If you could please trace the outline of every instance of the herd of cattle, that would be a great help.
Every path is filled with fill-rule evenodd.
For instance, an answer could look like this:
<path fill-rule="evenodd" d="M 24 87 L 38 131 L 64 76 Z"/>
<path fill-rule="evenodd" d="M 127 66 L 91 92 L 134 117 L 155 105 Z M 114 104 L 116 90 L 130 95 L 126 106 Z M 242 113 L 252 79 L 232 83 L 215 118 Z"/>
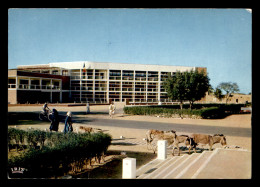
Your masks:
<path fill-rule="evenodd" d="M 185 146 L 189 149 L 189 155 L 192 148 L 196 154 L 196 147 L 198 144 L 209 145 L 209 149 L 211 152 L 213 144 L 220 143 L 224 147 L 226 147 L 227 143 L 226 138 L 223 134 L 215 134 L 213 135 L 199 134 L 183 135 L 177 135 L 175 130 L 165 131 L 163 131 L 151 129 L 146 132 L 146 135 L 147 149 L 150 150 L 152 149 L 155 153 L 157 146 L 153 146 L 152 142 L 155 140 L 167 140 L 168 144 L 169 145 L 173 145 L 172 154 L 174 157 L 174 150 L 177 149 L 178 151 L 178 155 L 180 155 L 180 149 L 179 144 L 184 142 Z"/>
<path fill-rule="evenodd" d="M 147 149 L 149 150 L 153 150 L 154 154 L 156 152 L 157 146 L 158 145 L 153 145 L 153 142 L 159 140 L 167 140 L 168 144 L 173 146 L 172 150 L 172 154 L 174 157 L 174 152 L 176 148 L 178 151 L 178 155 L 180 155 L 180 149 L 179 144 L 183 143 L 189 150 L 189 155 L 192 148 L 196 154 L 196 147 L 198 144 L 207 145 L 209 146 L 209 150 L 211 151 L 214 144 L 219 143 L 224 147 L 228 146 L 227 145 L 226 137 L 222 134 L 206 135 L 208 134 L 200 134 L 182 135 L 177 135 L 175 130 L 165 131 L 163 131 L 151 129 L 146 132 L 146 137 L 145 139 L 147 143 Z M 84 132 L 90 133 L 96 131 L 102 131 L 102 129 L 80 126 L 79 129 Z"/>

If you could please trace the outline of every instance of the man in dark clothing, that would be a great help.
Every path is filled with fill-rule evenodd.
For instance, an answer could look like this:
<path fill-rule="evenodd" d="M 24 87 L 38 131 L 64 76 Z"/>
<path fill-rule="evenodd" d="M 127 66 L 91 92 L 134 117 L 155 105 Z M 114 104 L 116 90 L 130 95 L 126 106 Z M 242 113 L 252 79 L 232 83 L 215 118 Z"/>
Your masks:
<path fill-rule="evenodd" d="M 56 109 L 54 109 L 53 108 L 52 113 L 50 116 L 51 123 L 50 127 L 50 131 L 58 131 L 59 125 L 59 117 L 58 113 Z"/>

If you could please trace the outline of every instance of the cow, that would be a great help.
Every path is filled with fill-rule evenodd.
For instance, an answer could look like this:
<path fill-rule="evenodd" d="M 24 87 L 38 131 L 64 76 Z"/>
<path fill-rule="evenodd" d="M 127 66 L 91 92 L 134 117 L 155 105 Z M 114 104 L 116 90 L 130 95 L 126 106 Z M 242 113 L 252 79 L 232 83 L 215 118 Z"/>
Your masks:
<path fill-rule="evenodd" d="M 189 149 L 189 151 L 191 146 L 190 144 L 192 143 L 189 136 L 187 135 L 179 135 L 175 134 L 173 137 L 172 146 L 173 144 L 172 154 L 174 157 L 174 150 L 177 149 L 178 151 L 178 156 L 180 156 L 180 150 L 179 145 L 180 143 L 184 143 L 186 147 L 190 148 Z M 190 151 L 189 152 L 190 155 Z"/>
<path fill-rule="evenodd" d="M 154 151 L 154 155 L 157 147 L 157 145 L 154 147 L 152 144 L 153 141 L 156 140 L 163 140 L 170 139 L 169 137 L 170 135 L 168 134 L 168 137 L 167 134 L 168 133 L 172 133 L 170 134 L 175 134 L 176 130 L 164 131 L 159 130 L 151 129 L 147 131 L 146 134 L 147 149 L 150 150 L 152 149 Z"/>
<path fill-rule="evenodd" d="M 222 134 L 215 134 L 212 136 L 213 135 L 199 134 L 192 134 L 190 137 L 190 143 L 189 152 L 190 154 L 190 149 L 193 147 L 194 152 L 196 153 L 196 146 L 199 144 L 209 145 L 209 149 L 210 151 L 212 150 L 212 146 L 217 143 L 221 143 L 221 144 L 223 147 L 227 145 L 226 137 Z"/>

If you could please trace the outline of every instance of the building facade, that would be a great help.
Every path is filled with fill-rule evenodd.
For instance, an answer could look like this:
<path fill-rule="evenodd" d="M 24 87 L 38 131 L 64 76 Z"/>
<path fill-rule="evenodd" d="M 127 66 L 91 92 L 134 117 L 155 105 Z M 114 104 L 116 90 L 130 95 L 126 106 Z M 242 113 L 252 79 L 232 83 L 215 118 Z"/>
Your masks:
<path fill-rule="evenodd" d="M 253 96 L 244 94 L 238 93 L 233 93 L 232 96 L 229 97 L 227 101 L 228 104 L 239 104 L 252 103 L 252 97 Z M 203 98 L 199 101 L 197 102 L 204 103 L 220 103 L 225 104 L 226 102 L 226 96 L 225 96 L 221 99 L 216 98 L 213 94 L 210 94 L 210 96 L 207 92 L 204 98 Z"/>
<path fill-rule="evenodd" d="M 12 104 L 16 104 L 21 103 L 21 104 L 28 103 L 40 103 L 49 102 L 53 103 L 62 102 L 68 102 L 69 98 L 70 90 L 69 91 L 70 78 L 69 76 L 65 76 L 50 74 L 34 72 L 27 71 L 21 70 L 23 71 L 17 70 L 8 70 L 8 103 Z"/>
<path fill-rule="evenodd" d="M 88 102 L 93 103 L 107 103 L 112 100 L 113 101 L 123 102 L 127 100 L 134 103 L 165 102 L 170 102 L 163 86 L 163 81 L 168 78 L 169 75 L 174 75 L 177 71 L 184 72 L 184 71 L 197 70 L 206 72 L 206 68 L 198 67 L 176 66 L 154 65 L 129 64 L 119 63 L 104 63 L 96 62 L 81 61 L 77 62 L 73 62 L 51 63 L 43 65 L 18 66 L 16 70 L 9 70 L 8 75 L 8 102 L 12 104 L 21 103 L 52 102 L 74 102 L 83 103 Z M 42 100 L 34 94 L 39 95 L 40 93 Z M 24 97 L 29 95 L 31 97 Z"/>

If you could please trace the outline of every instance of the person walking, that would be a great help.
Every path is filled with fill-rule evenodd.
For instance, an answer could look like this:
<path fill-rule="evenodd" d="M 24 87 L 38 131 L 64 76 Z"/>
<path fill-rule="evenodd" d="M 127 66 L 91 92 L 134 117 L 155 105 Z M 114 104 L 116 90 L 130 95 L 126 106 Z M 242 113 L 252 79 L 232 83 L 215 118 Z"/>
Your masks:
<path fill-rule="evenodd" d="M 72 117 L 71 119 L 72 114 L 69 110 L 67 113 L 67 118 L 66 116 L 65 122 L 64 131 L 62 132 L 66 133 L 69 132 L 73 132 L 72 121 Z"/>
<path fill-rule="evenodd" d="M 113 118 L 113 116 L 115 112 L 116 106 L 115 107 L 114 102 L 111 102 L 110 106 L 109 107 L 109 114 L 110 118 Z"/>
<path fill-rule="evenodd" d="M 88 101 L 86 107 L 87 105 L 87 112 L 85 113 L 89 114 L 90 112 L 90 106 Z"/>
<path fill-rule="evenodd" d="M 59 126 L 59 116 L 58 111 L 54 108 L 52 111 L 51 115 L 50 116 L 51 124 L 49 129 L 51 130 L 49 131 L 56 131 L 57 133 Z"/>

